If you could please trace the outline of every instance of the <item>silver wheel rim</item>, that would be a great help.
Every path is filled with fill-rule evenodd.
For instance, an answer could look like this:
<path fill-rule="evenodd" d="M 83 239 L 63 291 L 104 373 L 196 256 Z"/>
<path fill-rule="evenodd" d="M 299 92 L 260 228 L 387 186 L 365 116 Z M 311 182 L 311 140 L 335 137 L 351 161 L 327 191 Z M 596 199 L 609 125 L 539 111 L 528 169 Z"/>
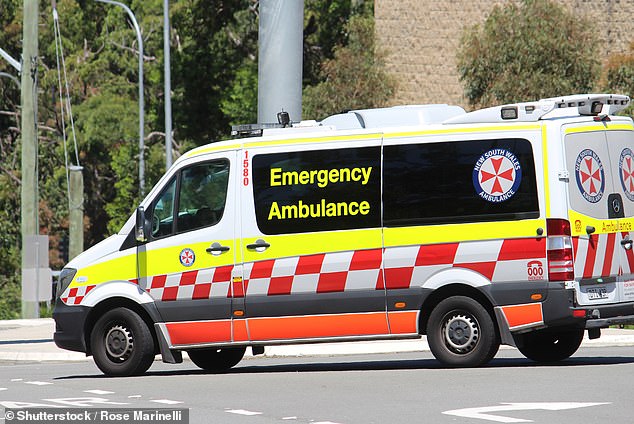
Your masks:
<path fill-rule="evenodd" d="M 129 358 L 133 348 L 133 340 L 132 333 L 126 328 L 120 325 L 117 325 L 110 328 L 105 337 L 106 350 L 109 356 L 120 361 L 124 361 Z"/>
<path fill-rule="evenodd" d="M 443 338 L 447 347 L 454 353 L 463 354 L 470 352 L 474 349 L 479 339 L 479 328 L 477 322 L 474 317 L 469 314 L 459 313 L 454 313 L 445 320 L 442 330 Z"/>

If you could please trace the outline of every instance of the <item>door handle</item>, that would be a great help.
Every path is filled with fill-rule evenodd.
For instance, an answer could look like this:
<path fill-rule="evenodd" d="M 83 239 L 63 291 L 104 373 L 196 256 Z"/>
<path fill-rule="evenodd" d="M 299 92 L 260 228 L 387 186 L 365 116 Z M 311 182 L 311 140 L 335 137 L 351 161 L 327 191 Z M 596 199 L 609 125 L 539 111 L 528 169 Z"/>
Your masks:
<path fill-rule="evenodd" d="M 631 250 L 633 245 L 633 240 L 629 239 L 624 239 L 620 241 L 621 245 L 627 250 Z"/>
<path fill-rule="evenodd" d="M 259 252 L 263 251 L 269 248 L 270 244 L 261 239 L 257 239 L 255 243 L 249 244 L 245 247 L 249 250 L 255 250 Z"/>
<path fill-rule="evenodd" d="M 223 246 L 219 244 L 221 243 L 215 242 L 210 246 L 210 247 L 206 249 L 207 252 L 212 254 L 214 255 L 218 255 L 222 253 L 230 250 L 230 246 Z"/>

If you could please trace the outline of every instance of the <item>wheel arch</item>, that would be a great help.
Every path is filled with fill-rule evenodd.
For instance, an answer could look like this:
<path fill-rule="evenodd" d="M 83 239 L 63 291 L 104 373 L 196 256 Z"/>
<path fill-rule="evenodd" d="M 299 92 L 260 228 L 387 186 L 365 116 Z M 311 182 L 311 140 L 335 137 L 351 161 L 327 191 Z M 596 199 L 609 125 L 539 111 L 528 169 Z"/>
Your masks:
<path fill-rule="evenodd" d="M 84 325 L 84 342 L 86 346 L 86 354 L 92 356 L 90 339 L 94 327 L 99 318 L 107 311 L 115 308 L 122 307 L 130 310 L 138 314 L 147 326 L 153 339 L 155 353 L 159 353 L 159 345 L 157 335 L 153 324 L 159 320 L 158 313 L 153 303 L 148 303 L 140 304 L 126 297 L 115 296 L 102 300 L 91 308 Z"/>
<path fill-rule="evenodd" d="M 492 301 L 485 292 L 475 287 L 461 283 L 451 283 L 438 288 L 431 292 L 424 301 L 421 308 L 421 312 L 419 318 L 419 330 L 420 334 L 426 334 L 429 317 L 434 308 L 442 301 L 453 296 L 465 296 L 473 299 L 482 305 L 487 310 L 493 321 L 498 335 L 500 330 Z"/>

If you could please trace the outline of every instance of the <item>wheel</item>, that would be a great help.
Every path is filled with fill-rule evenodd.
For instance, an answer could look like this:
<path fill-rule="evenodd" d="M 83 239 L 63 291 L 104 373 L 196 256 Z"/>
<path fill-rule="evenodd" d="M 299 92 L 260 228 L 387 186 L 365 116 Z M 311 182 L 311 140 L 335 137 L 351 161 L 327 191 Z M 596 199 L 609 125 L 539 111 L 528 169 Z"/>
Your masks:
<path fill-rule="evenodd" d="M 430 315 L 427 326 L 427 337 L 430 348 L 434 356 L 443 364 L 454 367 L 473 367 L 482 365 L 490 361 L 498 351 L 500 343 L 498 332 L 491 316 L 481 304 L 472 298 L 461 296 L 453 296 L 442 301 L 435 307 Z"/>
<path fill-rule="evenodd" d="M 518 348 L 523 355 L 532 360 L 539 362 L 554 362 L 566 359 L 575 353 L 579 347 L 583 339 L 584 329 L 545 329 L 524 334 L 517 336 Z"/>
<path fill-rule="evenodd" d="M 155 356 L 155 351 L 153 337 L 147 325 L 137 313 L 129 309 L 120 307 L 107 312 L 96 322 L 90 337 L 90 344 L 95 363 L 102 372 L 109 376 L 126 376 L 143 374 L 151 365 Z"/>
<path fill-rule="evenodd" d="M 192 362 L 200 368 L 212 372 L 222 372 L 231 368 L 241 361 L 246 351 L 246 347 L 226 347 L 222 348 L 216 348 L 189 350 L 187 352 Z"/>

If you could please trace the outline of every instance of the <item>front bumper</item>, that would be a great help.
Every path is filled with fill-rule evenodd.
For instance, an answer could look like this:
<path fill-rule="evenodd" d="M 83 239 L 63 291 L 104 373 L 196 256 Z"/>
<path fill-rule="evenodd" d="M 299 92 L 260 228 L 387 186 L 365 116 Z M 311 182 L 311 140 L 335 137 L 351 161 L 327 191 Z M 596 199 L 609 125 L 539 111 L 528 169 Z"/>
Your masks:
<path fill-rule="evenodd" d="M 84 334 L 85 323 L 91 308 L 85 306 L 77 305 L 69 306 L 65 304 L 58 298 L 53 312 L 53 319 L 55 320 L 56 326 L 53 339 L 56 345 L 62 349 L 81 352 L 87 352 L 86 344 Z"/>

